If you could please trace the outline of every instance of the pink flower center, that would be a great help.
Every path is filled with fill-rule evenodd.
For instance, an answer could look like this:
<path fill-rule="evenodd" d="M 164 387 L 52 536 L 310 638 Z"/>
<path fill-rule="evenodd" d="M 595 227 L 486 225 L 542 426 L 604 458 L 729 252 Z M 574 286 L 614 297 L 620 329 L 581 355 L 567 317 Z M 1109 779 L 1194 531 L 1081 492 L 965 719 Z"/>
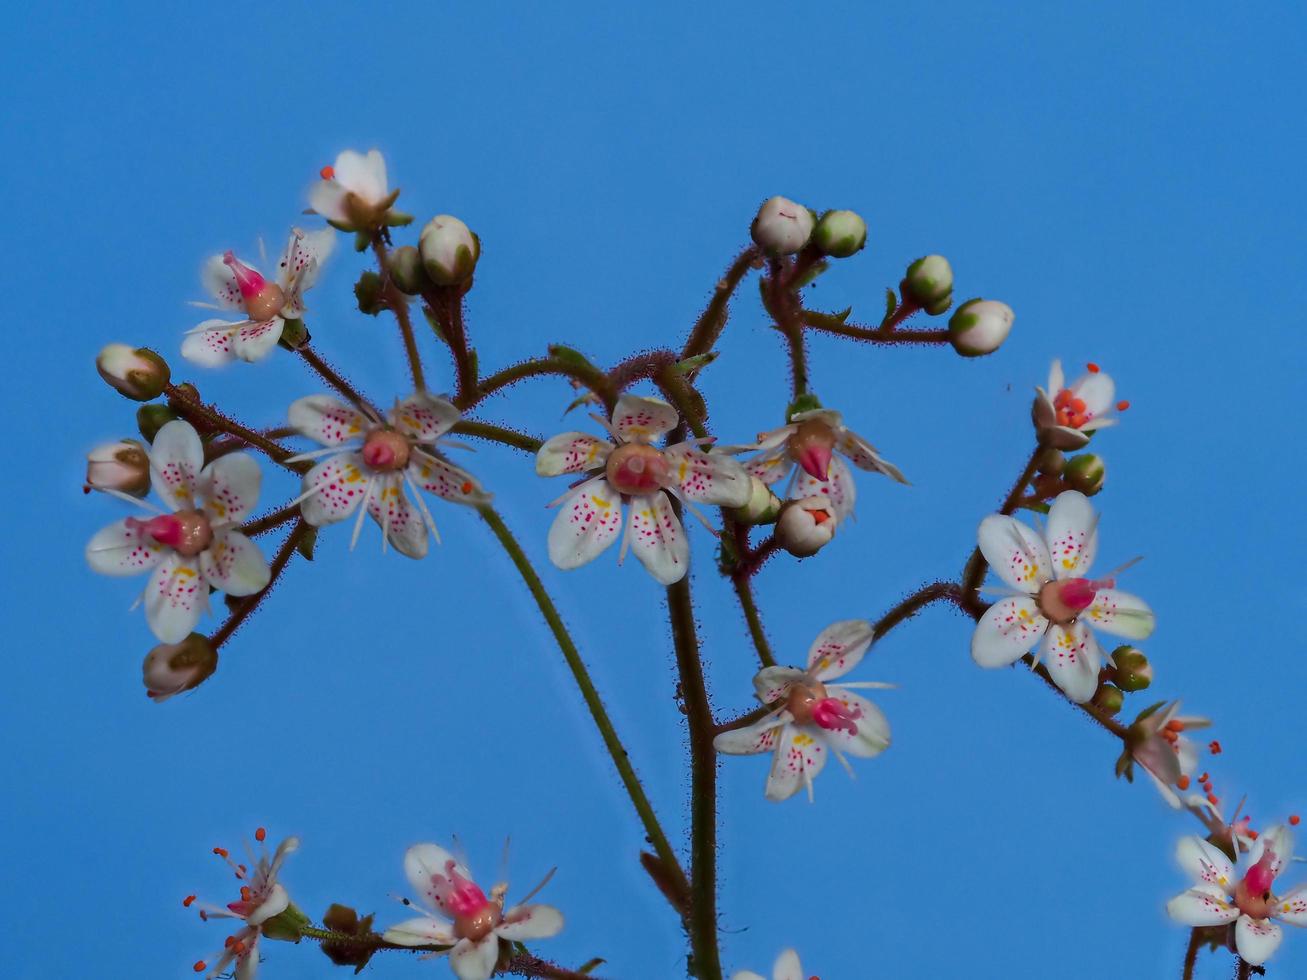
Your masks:
<path fill-rule="evenodd" d="M 825 481 L 829 475 L 829 469 L 836 438 L 833 428 L 824 420 L 814 418 L 800 423 L 796 431 L 789 439 L 789 453 L 802 469 L 815 479 Z"/>
<path fill-rule="evenodd" d="M 236 259 L 232 251 L 227 251 L 223 257 L 223 261 L 232 271 L 246 308 L 247 313 L 252 320 L 262 322 L 269 320 L 278 315 L 286 301 L 283 291 L 279 285 L 267 281 L 260 273 Z"/>
<path fill-rule="evenodd" d="M 820 727 L 831 731 L 842 730 L 853 736 L 857 735 L 858 729 L 856 721 L 863 716 L 860 708 L 851 708 L 836 698 L 830 696 L 815 703 L 812 708 L 813 721 Z"/>
<path fill-rule="evenodd" d="M 444 903 L 453 916 L 455 936 L 477 942 L 489 935 L 502 920 L 501 906 L 496 902 L 489 900 L 481 889 L 475 883 L 459 874 L 453 861 L 446 863 L 445 876 L 448 882 Z"/>
<path fill-rule="evenodd" d="M 187 510 L 168 515 L 161 515 L 145 521 L 134 518 L 127 518 L 128 526 L 159 543 L 174 550 L 185 557 L 192 557 L 206 550 L 212 542 L 212 529 L 207 515 L 203 511 Z"/>
<path fill-rule="evenodd" d="M 626 443 L 613 450 L 607 460 L 605 474 L 608 483 L 621 494 L 639 496 L 650 494 L 664 486 L 669 468 L 662 451 L 640 443 Z"/>
<path fill-rule="evenodd" d="M 1235 902 L 1241 912 L 1257 919 L 1263 919 L 1267 917 L 1275 903 L 1274 897 L 1271 891 L 1275 876 L 1272 866 L 1276 858 L 1275 852 L 1268 846 L 1259 861 L 1251 867 L 1237 887 L 1235 893 Z"/>
<path fill-rule="evenodd" d="M 1048 582 L 1040 590 L 1037 601 L 1041 610 L 1050 620 L 1059 625 L 1070 624 L 1079 614 L 1092 605 L 1099 590 L 1113 586 L 1112 580 L 1089 580 L 1082 577 L 1065 580 Z"/>
<path fill-rule="evenodd" d="M 410 446 L 408 440 L 398 432 L 388 429 L 377 429 L 367 436 L 362 451 L 364 462 L 372 470 L 385 472 L 401 470 L 408 464 L 410 456 Z"/>

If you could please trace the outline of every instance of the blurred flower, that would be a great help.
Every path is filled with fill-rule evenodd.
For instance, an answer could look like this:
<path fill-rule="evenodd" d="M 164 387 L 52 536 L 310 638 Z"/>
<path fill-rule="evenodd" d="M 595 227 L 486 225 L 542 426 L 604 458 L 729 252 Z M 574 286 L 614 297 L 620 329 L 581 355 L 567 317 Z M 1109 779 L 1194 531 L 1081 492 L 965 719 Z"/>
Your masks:
<path fill-rule="evenodd" d="M 132 501 L 158 515 L 147 520 L 128 517 L 98 532 L 86 546 L 86 557 L 93 571 L 121 577 L 154 570 L 144 593 L 145 616 L 153 632 L 163 643 L 178 643 L 191 633 L 208 604 L 209 586 L 236 597 L 259 593 L 269 582 L 270 570 L 257 545 L 235 528 L 256 505 L 262 478 L 257 463 L 246 453 L 228 453 L 204 467 L 202 443 L 191 424 L 178 420 L 161 427 L 148 454 L 154 490 L 173 511 L 169 513 L 141 501 Z"/>
<path fill-rule="evenodd" d="M 659 399 L 622 395 L 609 422 L 594 416 L 611 434 L 616 443 L 579 432 L 566 432 L 549 439 L 537 453 L 536 472 L 542 476 L 584 473 L 589 475 L 551 505 L 564 504 L 549 531 L 548 548 L 551 561 L 561 569 L 573 569 L 588 563 L 613 544 L 622 528 L 621 501 L 630 504 L 630 515 L 621 549 L 620 564 L 629 546 L 654 579 L 665 585 L 679 581 L 688 571 L 689 549 L 684 529 L 670 503 L 673 496 L 693 510 L 694 502 L 733 508 L 744 505 L 751 497 L 751 482 L 739 463 L 729 456 L 701 451 L 706 440 L 694 440 L 659 449 L 652 442 L 676 427 L 680 419 L 674 408 Z"/>
<path fill-rule="evenodd" d="M 772 980 L 804 980 L 802 968 L 797 952 L 793 949 L 784 949 L 774 963 L 772 974 Z M 760 975 L 748 970 L 742 970 L 732 975 L 731 980 L 766 980 Z"/>
<path fill-rule="evenodd" d="M 301 318 L 305 311 L 303 295 L 316 281 L 319 269 L 334 248 L 335 234 L 329 229 L 308 233 L 297 228 L 292 231 L 273 280 L 269 280 L 256 270 L 238 260 L 231 251 L 209 258 L 202 271 L 202 280 L 217 304 L 195 304 L 219 310 L 240 310 L 249 318 L 238 322 L 215 319 L 205 321 L 189 331 L 182 346 L 182 355 L 196 363 L 210 367 L 223 365 L 235 359 L 253 362 L 266 357 L 281 337 L 286 320 Z"/>
<path fill-rule="evenodd" d="M 1089 364 L 1087 372 L 1067 388 L 1060 360 L 1055 360 L 1052 365 L 1047 390 L 1036 388 L 1037 394 L 1032 407 L 1032 419 L 1041 443 L 1062 450 L 1076 450 L 1086 445 L 1091 434 L 1100 429 L 1116 424 L 1117 419 L 1111 416 L 1115 389 L 1113 380 L 1095 364 Z M 1115 406 L 1119 412 L 1129 407 L 1129 403 L 1122 401 Z"/>
<path fill-rule="evenodd" d="M 763 668 L 754 678 L 755 694 L 762 703 L 776 708 L 754 724 L 718 734 L 713 743 L 718 752 L 741 755 L 773 752 L 773 760 L 764 791 L 767 800 L 786 800 L 804 786 L 813 798 L 812 782 L 827 762 L 827 751 L 833 752 L 852 776 L 852 770 L 842 753 L 865 758 L 876 756 L 890 745 L 890 724 L 873 703 L 852 692 L 851 688 L 884 688 L 892 686 L 877 682 L 829 683 L 853 669 L 861 660 L 875 638 L 872 624 L 862 620 L 837 621 L 819 634 L 809 651 L 806 670 L 779 666 Z"/>
<path fill-rule="evenodd" d="M 1206 718 L 1178 715 L 1180 702 L 1175 701 L 1144 713 L 1131 727 L 1127 740 L 1131 757 L 1144 768 L 1168 804 L 1177 809 L 1185 805 L 1201 805 L 1207 801 L 1204 795 L 1196 793 L 1182 801 L 1176 790 L 1185 791 L 1192 785 L 1198 764 L 1198 747 L 1184 735 L 1184 731 L 1208 728 L 1212 722 Z"/>
<path fill-rule="evenodd" d="M 487 980 L 494 973 L 500 952 L 500 941 L 515 942 L 552 937 L 563 929 L 563 916 L 554 906 L 526 903 L 544 881 L 522 903 L 503 910 L 508 884 L 495 884 L 488 898 L 472 879 L 470 871 L 443 848 L 429 842 L 411 847 L 405 855 L 405 872 L 413 889 L 434 912 L 392 926 L 384 932 L 384 940 L 404 946 L 448 945 L 451 968 L 459 980 Z"/>
<path fill-rule="evenodd" d="M 1156 622 L 1151 609 L 1137 597 L 1115 589 L 1114 573 L 1096 581 L 1081 577 L 1089 570 L 1097 550 L 1097 515 L 1086 497 L 1078 491 L 1065 491 L 1053 501 L 1043 535 L 1010 516 L 991 514 L 979 524 L 979 548 L 992 569 L 1016 594 L 1000 600 L 988 609 L 978 623 L 972 638 L 972 657 L 983 667 L 1006 667 L 1042 642 L 1036 660 L 1042 659 L 1054 682 L 1075 702 L 1089 701 L 1097 690 L 1102 654 L 1090 626 L 1133 640 L 1150 636 Z"/>
<path fill-rule="evenodd" d="M 289 408 L 289 425 L 326 448 L 296 457 L 300 459 L 326 457 L 304 475 L 301 511 L 308 524 L 322 526 L 344 520 L 359 510 L 350 547 L 356 544 L 365 511 L 383 528 L 383 549 L 387 541 L 401 553 L 412 558 L 424 558 L 428 548 L 427 528 L 440 541 L 434 521 L 419 489 L 459 504 L 480 505 L 491 499 L 473 476 L 439 456 L 440 440 L 460 418 L 459 410 L 448 400 L 420 392 L 396 404 L 383 421 L 325 394 L 301 398 Z M 414 495 L 411 503 L 403 488 L 406 484 Z"/>
<path fill-rule="evenodd" d="M 388 210 L 398 197 L 398 191 L 391 192 L 388 187 L 385 161 L 379 150 L 373 149 L 364 154 L 351 150 L 341 151 L 333 166 L 324 167 L 321 172 L 322 179 L 311 188 L 309 196 L 311 208 L 335 226 L 345 231 L 367 231 L 385 223 Z"/>

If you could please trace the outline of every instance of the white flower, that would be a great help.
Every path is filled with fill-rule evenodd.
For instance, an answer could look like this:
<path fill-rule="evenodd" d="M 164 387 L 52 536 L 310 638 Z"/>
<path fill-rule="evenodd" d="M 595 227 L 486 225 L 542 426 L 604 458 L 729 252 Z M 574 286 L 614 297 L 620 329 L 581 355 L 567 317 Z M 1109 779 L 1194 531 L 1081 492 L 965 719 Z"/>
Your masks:
<path fill-rule="evenodd" d="M 1219 818 L 1220 814 L 1204 795 L 1195 793 L 1182 800 L 1175 790 L 1183 792 L 1189 789 L 1198 767 L 1199 748 L 1183 734 L 1186 730 L 1208 728 L 1212 722 L 1206 718 L 1178 715 L 1180 703 L 1176 701 L 1164 706 L 1136 722 L 1132 729 L 1138 729 L 1140 740 L 1131 747 L 1131 755 L 1146 771 L 1167 803 L 1178 809 L 1185 805 L 1211 807 Z"/>
<path fill-rule="evenodd" d="M 1206 927 L 1235 923 L 1235 943 L 1240 957 L 1254 967 L 1266 963 L 1282 941 L 1282 929 L 1272 918 L 1296 926 L 1307 926 L 1307 883 L 1279 896 L 1273 892 L 1274 880 L 1293 858 L 1293 837 L 1287 826 L 1278 825 L 1264 832 L 1255 842 L 1247 855 L 1240 876 L 1225 853 L 1199 836 L 1186 837 L 1178 844 L 1177 857 L 1183 869 L 1193 877 L 1197 884 L 1168 902 L 1167 911 L 1174 920 L 1193 927 Z"/>
<path fill-rule="evenodd" d="M 484 504 L 491 499 L 474 477 L 439 456 L 439 439 L 461 418 L 458 410 L 449 400 L 420 392 L 396 404 L 383 422 L 326 394 L 301 398 L 289 408 L 289 424 L 326 448 L 305 454 L 297 458 L 328 456 L 304 475 L 301 510 L 306 522 L 318 527 L 344 520 L 359 510 L 351 547 L 356 543 L 365 511 L 384 529 L 383 549 L 386 541 L 410 558 L 424 558 L 428 548 L 427 528 L 439 539 L 435 523 L 419 490 L 428 491 L 446 500 L 469 505 Z M 405 483 L 413 493 L 412 503 L 404 491 Z"/>
<path fill-rule="evenodd" d="M 816 219 L 809 209 L 784 197 L 777 196 L 769 199 L 761 206 L 751 226 L 751 234 L 756 244 L 770 255 L 782 255 L 796 253 L 807 244 L 814 230 Z"/>
<path fill-rule="evenodd" d="M 1043 535 L 1011 517 L 997 514 L 986 517 L 979 526 L 978 546 L 994 572 L 1017 593 L 991 605 L 976 626 L 971 645 L 973 659 L 983 667 L 1006 667 L 1040 644 L 1036 660 L 1042 659 L 1054 682 L 1076 703 L 1087 701 L 1095 694 L 1103 656 L 1090 625 L 1114 635 L 1137 640 L 1152 634 L 1156 618 L 1146 604 L 1136 596 L 1117 590 L 1112 575 L 1096 581 L 1085 578 L 1098 549 L 1097 515 L 1086 497 L 1078 491 L 1065 491 L 1053 501 Z"/>
<path fill-rule="evenodd" d="M 182 346 L 182 355 L 196 363 L 210 367 L 223 365 L 235 359 L 253 362 L 266 357 L 280 339 L 285 320 L 302 318 L 305 311 L 303 295 L 315 282 L 320 267 L 334 248 L 335 233 L 329 229 L 309 233 L 296 228 L 291 234 L 272 281 L 237 259 L 231 251 L 210 258 L 202 269 L 202 280 L 215 300 L 214 304 L 195 304 L 221 310 L 239 310 L 246 314 L 247 319 L 235 322 L 219 319 L 208 319 L 189 331 Z"/>
<path fill-rule="evenodd" d="M 806 785 L 810 801 L 813 795 L 812 781 L 825 765 L 829 749 L 853 775 L 842 753 L 865 758 L 876 756 L 890 745 L 890 727 L 882 712 L 869 701 L 852 692 L 849 688 L 885 688 L 891 685 L 875 682 L 829 683 L 857 666 L 875 638 L 872 623 L 861 620 L 835 622 L 820 633 L 809 651 L 806 670 L 782 666 L 763 668 L 754 678 L 755 693 L 761 702 L 777 708 L 750 726 L 721 733 L 713 741 L 718 752 L 740 755 L 772 751 L 773 758 L 764 793 L 768 800 L 786 800 Z"/>
<path fill-rule="evenodd" d="M 246 453 L 225 454 L 204 467 L 203 446 L 192 425 L 179 419 L 165 424 L 156 435 L 148 455 L 154 490 L 173 511 L 168 513 L 143 502 L 132 501 L 158 514 L 147 521 L 130 517 L 108 526 L 93 537 L 86 547 L 86 558 L 94 571 L 118 577 L 154 570 L 144 593 L 146 619 L 159 641 L 178 644 L 196 627 L 202 612 L 208 608 L 210 586 L 237 597 L 255 594 L 267 586 L 271 572 L 258 546 L 236 528 L 257 504 L 261 478 L 258 464 Z"/>
<path fill-rule="evenodd" d="M 797 953 L 793 948 L 783 950 L 773 965 L 772 980 L 805 980 L 801 964 Z M 742 970 L 733 974 L 730 980 L 766 980 L 760 975 L 748 970 Z"/>
<path fill-rule="evenodd" d="M 259 960 L 258 945 L 265 923 L 292 907 L 288 892 L 277 880 L 281 866 L 287 856 L 298 848 L 300 842 L 294 837 L 286 838 L 270 857 L 263 843 L 267 833 L 260 827 L 254 835 L 259 846 L 257 856 L 247 847 L 254 868 L 233 861 L 225 848 L 215 847 L 212 851 L 224 860 L 242 883 L 239 900 L 230 903 L 224 908 L 207 905 L 195 905 L 195 895 L 188 896 L 183 903 L 186 908 L 196 907 L 202 920 L 235 918 L 243 923 L 226 941 L 222 950 L 215 954 L 213 962 L 200 961 L 193 965 L 196 973 L 207 971 L 206 977 L 212 978 L 224 973 L 235 963 L 234 980 L 253 980 L 257 973 Z"/>
<path fill-rule="evenodd" d="M 378 223 L 397 198 L 398 191 L 392 193 L 388 188 L 386 164 L 379 150 L 373 149 L 364 154 L 347 149 L 337 156 L 334 166 L 324 167 L 321 173 L 322 180 L 311 188 L 309 196 L 311 208 L 336 226 L 346 230 L 364 230 Z"/>
<path fill-rule="evenodd" d="M 791 481 L 787 496 L 793 499 L 815 496 L 828 496 L 841 523 L 853 513 L 856 489 L 849 467 L 835 453 L 839 453 L 860 469 L 879 472 L 902 484 L 908 482 L 898 468 L 880 457 L 874 446 L 845 426 L 840 413 L 825 408 L 793 413 L 789 424 L 773 431 L 760 434 L 756 445 L 748 448 L 761 450 L 758 454 L 744 461 L 746 471 L 770 486 L 791 475 Z"/>
<path fill-rule="evenodd" d="M 1041 442 L 1060 450 L 1076 450 L 1086 445 L 1092 432 L 1117 424 L 1117 419 L 1111 415 L 1115 390 L 1113 379 L 1094 364 L 1089 364 L 1087 372 L 1067 388 L 1060 360 L 1054 360 L 1046 390 L 1036 387 L 1037 395 L 1032 407 L 1032 418 Z M 1124 411 L 1130 404 L 1122 400 L 1114 405 L 1118 411 Z"/>
<path fill-rule="evenodd" d="M 824 495 L 816 495 L 788 502 L 781 508 L 774 533 L 777 544 L 790 554 L 801 558 L 813 555 L 832 540 L 838 525 L 831 501 Z"/>
<path fill-rule="evenodd" d="M 679 418 L 673 407 L 658 399 L 626 395 L 620 397 L 609 423 L 595 417 L 613 436 L 617 444 L 580 432 L 567 432 L 549 439 L 537 453 L 536 472 L 542 476 L 584 473 L 589 474 L 554 504 L 564 504 L 550 529 L 548 543 L 549 557 L 558 568 L 573 569 L 590 562 L 615 541 L 622 527 L 621 501 L 628 501 L 631 511 L 621 549 L 623 559 L 629 546 L 653 577 L 664 585 L 679 581 L 688 571 L 689 550 L 683 526 L 671 507 L 671 495 L 692 508 L 695 502 L 728 507 L 742 506 L 751 496 L 751 482 L 741 466 L 729 456 L 701 451 L 702 439 L 658 449 L 652 443 L 677 426 Z"/>
<path fill-rule="evenodd" d="M 486 980 L 493 974 L 499 956 L 501 940 L 515 942 L 552 937 L 563 929 L 563 916 L 554 906 L 520 903 L 504 911 L 507 884 L 493 886 L 489 899 L 473 880 L 470 871 L 442 847 L 427 843 L 413 846 L 405 854 L 405 871 L 412 888 L 434 912 L 402 922 L 383 933 L 387 941 L 405 946 L 447 945 L 452 970 L 460 980 Z"/>

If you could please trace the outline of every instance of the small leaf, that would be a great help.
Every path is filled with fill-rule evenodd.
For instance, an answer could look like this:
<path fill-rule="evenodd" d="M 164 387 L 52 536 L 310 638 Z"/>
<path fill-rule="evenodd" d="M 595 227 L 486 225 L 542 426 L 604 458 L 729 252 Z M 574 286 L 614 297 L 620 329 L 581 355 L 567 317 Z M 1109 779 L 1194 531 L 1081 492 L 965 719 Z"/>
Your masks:
<path fill-rule="evenodd" d="M 391 227 L 407 226 L 414 221 L 413 215 L 408 214 L 392 209 L 386 212 L 385 220 L 385 224 Z"/>
<path fill-rule="evenodd" d="M 309 527 L 307 531 L 298 541 L 296 547 L 296 551 L 307 560 L 312 561 L 314 557 L 314 553 L 319 530 L 317 527 Z"/>
<path fill-rule="evenodd" d="M 792 286 L 793 289 L 801 289 L 809 285 L 828 269 L 829 265 L 825 260 L 821 260 L 812 265 Z"/>
<path fill-rule="evenodd" d="M 686 375 L 695 372 L 714 361 L 718 355 L 714 350 L 705 353 L 689 357 L 677 362 L 673 367 L 673 371 L 680 375 Z"/>
<path fill-rule="evenodd" d="M 424 316 L 438 339 L 442 342 L 448 343 L 447 337 L 442 326 L 433 309 L 428 304 L 423 304 L 422 308 Z"/>
<path fill-rule="evenodd" d="M 360 231 L 356 233 L 354 246 L 356 252 L 363 252 L 367 250 L 371 243 L 370 237 L 365 233 Z"/>
<path fill-rule="evenodd" d="M 887 320 L 894 315 L 898 306 L 898 300 L 895 291 L 891 288 L 886 288 L 886 306 L 885 319 Z"/>
<path fill-rule="evenodd" d="M 585 355 L 574 349 L 560 344 L 553 344 L 548 347 L 548 353 L 556 359 L 570 365 L 594 369 L 594 365 Z"/>
<path fill-rule="evenodd" d="M 582 965 L 576 972 L 583 974 L 589 974 L 606 962 L 603 958 L 598 957 L 594 957 Z"/>

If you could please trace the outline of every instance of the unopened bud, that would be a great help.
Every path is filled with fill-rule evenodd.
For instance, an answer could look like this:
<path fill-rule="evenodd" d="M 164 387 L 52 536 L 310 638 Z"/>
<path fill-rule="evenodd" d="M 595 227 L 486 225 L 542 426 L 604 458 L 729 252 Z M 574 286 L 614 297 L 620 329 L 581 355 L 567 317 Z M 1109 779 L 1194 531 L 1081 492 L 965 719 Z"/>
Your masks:
<path fill-rule="evenodd" d="M 902 286 L 905 297 L 914 301 L 932 314 L 946 310 L 951 303 L 953 288 L 953 272 L 947 259 L 940 255 L 928 255 L 915 261 L 908 266 Z"/>
<path fill-rule="evenodd" d="M 111 386 L 126 397 L 139 401 L 150 401 L 161 394 L 170 380 L 170 371 L 166 361 L 154 351 L 144 348 L 133 348 L 123 343 L 112 343 L 104 347 L 97 357 L 96 364 L 101 377 Z"/>
<path fill-rule="evenodd" d="M 377 315 L 385 308 L 382 296 L 382 278 L 374 271 L 365 271 L 361 275 L 354 288 L 358 308 L 362 313 L 373 316 Z"/>
<path fill-rule="evenodd" d="M 300 350 L 310 342 L 311 336 L 302 319 L 298 318 L 284 319 L 279 344 L 287 350 L 296 351 Z"/>
<path fill-rule="evenodd" d="M 480 250 L 479 240 L 463 221 L 449 215 L 438 215 L 425 226 L 420 234 L 419 248 L 421 259 L 427 274 L 436 285 L 449 286 L 461 284 L 471 277 L 479 258 Z"/>
<path fill-rule="evenodd" d="M 981 356 L 992 353 L 998 349 L 1008 336 L 1014 320 L 1014 314 L 1011 308 L 1002 302 L 982 299 L 972 299 L 961 305 L 955 312 L 949 322 L 949 340 L 959 354 L 969 357 Z"/>
<path fill-rule="evenodd" d="M 1122 708 L 1124 701 L 1124 696 L 1121 690 L 1109 684 L 1105 684 L 1099 687 L 1092 700 L 1093 704 L 1102 712 L 1110 716 L 1117 714 Z"/>
<path fill-rule="evenodd" d="M 178 644 L 159 644 L 148 653 L 143 665 L 143 677 L 148 696 L 158 704 L 184 691 L 194 689 L 215 672 L 219 656 L 206 636 L 193 632 Z"/>
<path fill-rule="evenodd" d="M 867 227 L 861 216 L 850 210 L 832 210 L 825 213 L 817 223 L 813 235 L 813 243 L 825 255 L 837 258 L 851 257 L 865 246 L 867 234 Z"/>
<path fill-rule="evenodd" d="M 731 512 L 738 522 L 750 525 L 769 524 L 776 521 L 781 509 L 781 502 L 769 486 L 755 476 L 750 478 L 750 497 L 746 503 Z"/>
<path fill-rule="evenodd" d="M 809 209 L 786 198 L 778 196 L 766 201 L 761 207 L 751 226 L 751 234 L 755 243 L 767 253 L 773 255 L 793 254 L 803 248 L 812 236 L 815 224 L 815 217 Z"/>
<path fill-rule="evenodd" d="M 158 431 L 166 424 L 180 418 L 167 404 L 144 404 L 138 408 L 136 415 L 138 429 L 142 437 L 148 442 L 152 443 Z"/>
<path fill-rule="evenodd" d="M 835 533 L 837 522 L 832 504 L 826 496 L 818 495 L 787 502 L 781 509 L 774 532 L 777 543 L 785 550 L 796 557 L 807 557 L 814 554 L 831 541 Z"/>
<path fill-rule="evenodd" d="M 1041 451 L 1037 464 L 1038 472 L 1045 475 L 1054 476 L 1061 475 L 1066 464 L 1065 455 L 1059 450 L 1052 447 L 1047 447 Z"/>
<path fill-rule="evenodd" d="M 399 290 L 408 295 L 417 295 L 430 285 L 424 270 L 420 252 L 415 246 L 405 245 L 396 249 L 391 253 L 388 267 L 392 281 Z"/>
<path fill-rule="evenodd" d="M 1067 463 L 1063 471 L 1063 479 L 1069 487 L 1082 493 L 1087 496 L 1093 496 L 1103 488 L 1105 477 L 1105 464 L 1099 456 L 1092 454 L 1083 454 L 1074 457 Z"/>
<path fill-rule="evenodd" d="M 1144 653 L 1137 648 L 1129 645 L 1123 645 L 1113 651 L 1111 658 L 1114 665 L 1114 681 L 1117 686 L 1128 692 L 1135 692 L 1148 688 L 1153 677 L 1151 665 Z"/>
<path fill-rule="evenodd" d="M 144 497 L 149 493 L 151 482 L 148 455 L 141 443 L 134 440 L 124 440 L 99 446 L 88 453 L 87 460 L 86 484 L 88 488 L 113 490 L 137 497 Z"/>
<path fill-rule="evenodd" d="M 313 921 L 291 901 L 282 912 L 263 921 L 260 928 L 262 937 L 273 940 L 299 942 L 303 935 L 303 929 Z"/>

